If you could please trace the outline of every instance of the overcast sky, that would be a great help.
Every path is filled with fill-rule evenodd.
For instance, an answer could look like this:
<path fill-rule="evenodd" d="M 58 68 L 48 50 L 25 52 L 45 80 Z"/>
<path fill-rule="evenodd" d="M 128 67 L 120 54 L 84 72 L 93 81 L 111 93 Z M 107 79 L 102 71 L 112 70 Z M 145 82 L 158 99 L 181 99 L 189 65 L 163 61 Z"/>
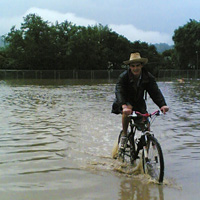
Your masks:
<path fill-rule="evenodd" d="M 20 29 L 20 25 L 23 21 L 23 17 L 31 13 L 35 13 L 42 17 L 43 20 L 47 20 L 54 23 L 56 20 L 60 23 L 66 20 L 70 21 L 77 25 L 81 25 L 85 26 L 98 24 L 107 25 L 114 31 L 115 31 L 119 34 L 123 35 L 131 41 L 139 40 L 143 42 L 153 43 L 164 43 L 173 44 L 172 37 L 174 33 L 174 30 L 186 24 L 191 19 L 200 20 L 200 0 L 0 0 L 0 35 L 8 33 L 13 25 L 17 25 L 15 26 Z"/>

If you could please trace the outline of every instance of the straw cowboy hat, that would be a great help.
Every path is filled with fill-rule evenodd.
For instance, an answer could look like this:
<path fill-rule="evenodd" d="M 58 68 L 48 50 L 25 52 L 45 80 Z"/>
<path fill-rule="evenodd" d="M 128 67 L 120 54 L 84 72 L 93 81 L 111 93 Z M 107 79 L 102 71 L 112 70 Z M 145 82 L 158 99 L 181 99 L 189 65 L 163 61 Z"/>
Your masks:
<path fill-rule="evenodd" d="M 122 62 L 127 65 L 133 63 L 138 63 L 136 62 L 145 64 L 149 61 L 148 60 L 147 58 L 141 58 L 140 53 L 131 53 L 130 58 L 129 60 Z"/>

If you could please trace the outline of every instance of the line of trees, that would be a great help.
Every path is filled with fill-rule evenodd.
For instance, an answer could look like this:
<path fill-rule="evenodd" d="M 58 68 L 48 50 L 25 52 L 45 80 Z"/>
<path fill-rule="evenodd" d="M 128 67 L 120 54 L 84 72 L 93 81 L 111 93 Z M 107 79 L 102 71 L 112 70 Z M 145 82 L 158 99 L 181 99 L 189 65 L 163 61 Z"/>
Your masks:
<path fill-rule="evenodd" d="M 0 69 L 15 69 L 38 70 L 64 70 L 75 69 L 90 70 L 121 69 L 123 61 L 129 59 L 130 52 L 140 52 L 143 57 L 147 57 L 149 60 L 147 67 L 155 76 L 160 68 L 183 69 L 194 68 L 195 64 L 196 58 L 200 52 L 200 23 L 194 20 L 190 20 L 186 25 L 175 30 L 173 38 L 174 42 L 174 48 L 163 52 L 162 54 L 158 53 L 154 45 L 150 45 L 144 42 L 138 41 L 131 42 L 123 36 L 116 33 L 106 26 L 99 25 L 85 27 L 83 26 L 77 26 L 67 21 L 53 24 L 43 20 L 41 17 L 35 14 L 30 14 L 25 17 L 20 29 L 16 29 L 14 25 L 8 34 L 4 36 L 5 45 L 6 46 L 0 49 Z"/>

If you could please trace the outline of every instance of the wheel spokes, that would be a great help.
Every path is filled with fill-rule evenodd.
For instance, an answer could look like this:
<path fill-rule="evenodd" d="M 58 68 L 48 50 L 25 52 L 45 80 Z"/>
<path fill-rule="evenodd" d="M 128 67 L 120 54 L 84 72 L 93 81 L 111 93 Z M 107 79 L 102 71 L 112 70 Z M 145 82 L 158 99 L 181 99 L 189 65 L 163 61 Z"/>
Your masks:
<path fill-rule="evenodd" d="M 146 163 L 147 167 L 147 173 L 153 178 L 157 180 L 159 180 L 160 174 L 160 163 L 158 153 L 158 151 L 155 144 L 152 141 L 149 145 L 148 152 L 148 163 Z"/>

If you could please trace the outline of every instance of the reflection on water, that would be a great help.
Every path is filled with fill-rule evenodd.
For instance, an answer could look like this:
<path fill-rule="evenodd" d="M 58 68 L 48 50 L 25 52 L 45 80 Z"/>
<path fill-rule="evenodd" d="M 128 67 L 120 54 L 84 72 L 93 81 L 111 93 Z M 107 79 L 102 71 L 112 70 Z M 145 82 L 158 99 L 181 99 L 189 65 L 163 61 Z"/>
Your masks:
<path fill-rule="evenodd" d="M 158 200 L 164 200 L 163 190 L 163 186 L 161 185 L 156 186 L 154 185 L 143 184 L 141 181 L 129 179 L 124 179 L 121 183 L 120 188 L 121 186 L 120 196 L 119 200 L 127 200 L 131 199 L 140 200 L 147 200 L 151 199 Z"/>
<path fill-rule="evenodd" d="M 116 161 L 111 159 L 111 150 L 121 128 L 121 117 L 111 114 L 111 106 L 114 96 L 114 83 L 104 81 L 72 80 L 53 81 L 35 80 L 24 81 L 18 81 L 0 82 L 0 106 L 1 112 L 0 117 L 1 125 L 0 130 L 1 134 L 0 141 L 0 166 L 1 178 L 0 189 L 4 199 L 35 199 L 33 193 L 37 190 L 37 199 L 55 199 L 59 196 L 63 199 L 121 199 L 125 200 L 132 199 L 168 199 L 169 195 L 175 196 L 179 195 L 180 199 L 196 198 L 200 187 L 200 176 L 199 172 L 200 162 L 200 117 L 199 113 L 200 97 L 199 81 L 194 82 L 178 83 L 159 83 L 162 90 L 170 107 L 170 112 L 154 122 L 153 129 L 162 146 L 165 158 L 165 181 L 171 184 L 159 185 L 145 182 L 145 176 L 141 174 L 131 174 L 121 173 L 116 170 Z M 168 191 L 172 184 L 173 180 L 184 187 L 182 192 Z M 148 103 L 149 110 L 153 111 L 156 107 L 149 98 Z M 188 190 L 193 191 L 189 196 Z M 100 191 L 106 191 L 103 195 Z"/>

